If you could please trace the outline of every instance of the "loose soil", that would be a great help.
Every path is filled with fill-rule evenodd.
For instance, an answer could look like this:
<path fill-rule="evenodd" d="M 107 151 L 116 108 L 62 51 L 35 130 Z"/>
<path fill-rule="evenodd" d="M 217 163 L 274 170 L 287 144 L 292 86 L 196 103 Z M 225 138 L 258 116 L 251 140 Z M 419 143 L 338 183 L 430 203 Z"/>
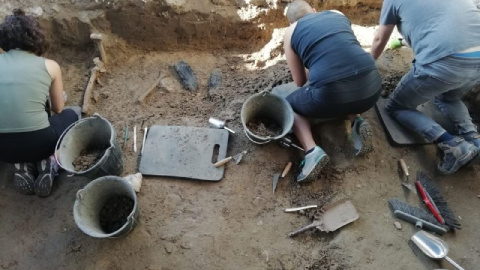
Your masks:
<path fill-rule="evenodd" d="M 403 74 L 390 74 L 392 75 L 383 76 L 382 81 L 382 89 L 381 96 L 384 98 L 388 98 L 393 91 L 395 90 L 397 85 L 403 76 Z"/>
<path fill-rule="evenodd" d="M 105 153 L 105 149 L 87 149 L 81 151 L 78 157 L 74 160 L 72 164 L 76 172 L 84 171 L 89 169 L 93 166 L 102 158 Z"/>
<path fill-rule="evenodd" d="M 266 118 L 254 118 L 246 124 L 247 128 L 254 134 L 260 137 L 275 137 L 281 134 L 282 134 L 282 128 L 277 124 L 270 119 Z"/>
<path fill-rule="evenodd" d="M 107 199 L 100 212 L 99 219 L 100 225 L 103 231 L 107 234 L 113 233 L 122 227 L 127 221 L 127 217 L 132 213 L 134 205 L 134 201 L 130 197 L 121 195 L 123 196 L 115 196 Z"/>

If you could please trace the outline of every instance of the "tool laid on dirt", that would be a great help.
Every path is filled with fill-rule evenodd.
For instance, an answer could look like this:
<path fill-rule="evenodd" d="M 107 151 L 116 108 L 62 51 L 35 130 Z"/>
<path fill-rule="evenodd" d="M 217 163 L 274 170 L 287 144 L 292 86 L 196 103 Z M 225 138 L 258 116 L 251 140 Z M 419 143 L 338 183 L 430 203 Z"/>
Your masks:
<path fill-rule="evenodd" d="M 228 157 L 221 160 L 215 163 L 214 166 L 218 168 L 219 167 L 224 165 L 230 161 L 231 160 L 233 160 L 235 164 L 239 164 L 240 162 L 243 158 L 243 156 L 247 154 L 247 150 L 245 150 L 233 156 Z"/>
<path fill-rule="evenodd" d="M 100 67 L 94 66 L 90 71 L 90 75 L 89 80 L 85 89 L 83 101 L 82 112 L 86 114 L 90 114 L 91 113 L 90 108 L 90 101 L 92 97 L 93 88 L 96 81 L 98 77 L 100 71 Z"/>
<path fill-rule="evenodd" d="M 281 177 L 283 178 L 287 175 L 290 170 L 292 166 L 292 162 L 288 162 L 282 173 Z"/>
<path fill-rule="evenodd" d="M 402 186 L 403 186 L 415 194 L 417 194 L 417 191 L 415 187 L 410 183 L 409 182 L 409 172 L 408 167 L 405 162 L 404 159 L 400 159 L 399 161 L 399 165 L 400 169 L 399 171 L 401 180 L 402 182 Z"/>
<path fill-rule="evenodd" d="M 124 142 L 123 148 L 124 146 L 125 148 L 127 143 L 128 137 L 128 124 L 125 129 Z"/>
<path fill-rule="evenodd" d="M 415 183 L 419 196 L 422 201 L 433 214 L 438 221 L 442 224 L 444 224 L 451 229 L 461 229 L 461 226 L 455 216 L 453 212 L 449 207 L 445 198 L 440 192 L 439 190 L 426 174 L 420 171 L 417 175 L 417 180 Z"/>
<path fill-rule="evenodd" d="M 358 213 L 350 200 L 340 200 L 323 208 L 323 213 L 319 220 L 315 220 L 310 224 L 296 231 L 289 233 L 288 236 L 291 237 L 295 236 L 310 229 L 315 228 L 325 232 L 329 232 L 334 231 L 358 219 L 359 217 Z"/>
<path fill-rule="evenodd" d="M 444 259 L 454 266 L 459 270 L 465 270 L 460 265 L 447 256 L 448 254 L 449 248 L 446 242 L 439 238 L 431 234 L 424 231 L 419 231 L 411 237 L 412 242 L 416 244 L 422 252 L 428 256 L 433 259 Z"/>
<path fill-rule="evenodd" d="M 276 141 L 282 146 L 285 147 L 293 147 L 299 149 L 297 150 L 306 151 L 303 148 L 293 143 L 292 143 L 291 139 L 290 139 L 286 137 L 283 137 Z"/>
<path fill-rule="evenodd" d="M 225 126 L 225 121 L 211 117 L 210 119 L 209 117 L 209 122 L 211 125 L 213 127 L 221 129 L 225 129 L 226 130 L 233 134 L 235 134 L 235 131 Z"/>
<path fill-rule="evenodd" d="M 137 145 L 136 141 L 137 137 L 136 133 L 137 133 L 136 125 L 135 124 L 133 132 L 134 134 L 133 133 L 134 148 L 134 152 L 137 152 Z"/>
<path fill-rule="evenodd" d="M 447 228 L 446 228 L 436 220 L 434 216 L 428 212 L 424 210 L 410 205 L 397 199 L 389 199 L 388 202 L 390 207 L 393 212 L 395 217 L 402 219 L 413 224 L 418 228 L 428 229 L 429 230 L 439 234 L 444 234 L 447 232 Z"/>
<path fill-rule="evenodd" d="M 145 142 L 148 130 L 148 127 L 145 127 L 144 131 L 144 135 L 143 139 L 142 144 L 141 154 L 143 154 Z"/>
<path fill-rule="evenodd" d="M 295 212 L 299 211 L 313 208 L 317 208 L 319 206 L 317 205 L 310 205 L 306 206 L 293 208 L 288 208 L 283 211 L 285 212 Z"/>
<path fill-rule="evenodd" d="M 277 173 L 273 175 L 273 181 L 272 185 L 273 189 L 273 192 L 274 194 L 278 183 L 279 177 L 280 179 L 280 175 L 281 174 Z"/>

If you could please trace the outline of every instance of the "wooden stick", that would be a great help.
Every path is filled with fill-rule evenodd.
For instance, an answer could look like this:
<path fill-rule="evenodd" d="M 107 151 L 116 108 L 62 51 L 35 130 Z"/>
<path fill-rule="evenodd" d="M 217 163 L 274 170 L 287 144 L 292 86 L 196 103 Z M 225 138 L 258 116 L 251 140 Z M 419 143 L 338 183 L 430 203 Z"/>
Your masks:
<path fill-rule="evenodd" d="M 221 160 L 214 164 L 215 167 L 217 168 L 222 166 L 229 162 L 232 158 L 232 156 L 225 158 Z"/>
<path fill-rule="evenodd" d="M 283 178 L 287 175 L 291 168 L 292 164 L 292 162 L 288 162 L 282 173 L 281 177 Z"/>
<path fill-rule="evenodd" d="M 163 78 L 163 76 L 160 76 L 151 86 L 148 90 L 143 93 L 138 99 L 139 102 L 142 103 L 143 103 L 144 99 L 158 86 Z"/>
<path fill-rule="evenodd" d="M 92 95 L 93 87 L 98 76 L 99 70 L 100 69 L 96 66 L 91 69 L 90 73 L 90 77 L 85 90 L 84 97 L 83 101 L 82 112 L 86 114 L 89 114 L 90 108 L 90 102 Z"/>
<path fill-rule="evenodd" d="M 399 162 L 402 170 L 407 177 L 409 176 L 409 173 L 408 168 L 404 160 L 402 159 L 400 159 Z"/>

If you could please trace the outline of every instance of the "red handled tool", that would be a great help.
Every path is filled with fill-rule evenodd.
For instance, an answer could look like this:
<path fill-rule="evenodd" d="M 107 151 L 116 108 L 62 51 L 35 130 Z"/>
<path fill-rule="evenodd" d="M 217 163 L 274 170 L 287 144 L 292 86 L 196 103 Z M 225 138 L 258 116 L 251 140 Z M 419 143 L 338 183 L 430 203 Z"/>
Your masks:
<path fill-rule="evenodd" d="M 434 201 L 433 201 L 431 197 L 423 186 L 420 181 L 415 181 L 415 186 L 417 190 L 418 195 L 420 199 L 430 211 L 438 221 L 440 223 L 445 225 L 445 221 L 440 212 Z"/>

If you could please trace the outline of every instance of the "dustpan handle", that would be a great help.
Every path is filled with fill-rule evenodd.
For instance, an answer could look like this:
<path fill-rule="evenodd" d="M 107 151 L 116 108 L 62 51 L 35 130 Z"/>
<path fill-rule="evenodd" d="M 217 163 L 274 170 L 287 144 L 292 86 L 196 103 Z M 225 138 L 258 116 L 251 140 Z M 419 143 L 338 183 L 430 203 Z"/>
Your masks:
<path fill-rule="evenodd" d="M 443 257 L 451 264 L 457 268 L 459 270 L 464 270 L 464 268 L 463 268 L 450 258 L 447 256 Z"/>

